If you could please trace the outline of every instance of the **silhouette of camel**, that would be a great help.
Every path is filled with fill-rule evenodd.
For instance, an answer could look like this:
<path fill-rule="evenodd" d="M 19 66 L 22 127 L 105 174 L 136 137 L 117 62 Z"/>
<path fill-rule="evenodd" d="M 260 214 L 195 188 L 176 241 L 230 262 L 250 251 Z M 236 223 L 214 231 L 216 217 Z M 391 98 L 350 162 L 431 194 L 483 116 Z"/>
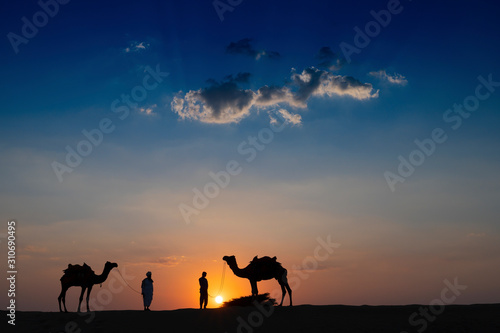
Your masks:
<path fill-rule="evenodd" d="M 286 294 L 286 290 L 288 290 L 290 301 L 290 306 L 292 306 L 292 291 L 287 280 L 287 271 L 280 263 L 276 261 L 276 257 L 271 258 L 267 256 L 260 258 L 254 257 L 248 266 L 242 269 L 239 268 L 234 255 L 230 256 L 224 256 L 223 258 L 236 276 L 249 279 L 252 290 L 252 296 L 258 296 L 257 282 L 263 280 L 276 279 L 280 285 L 282 290 L 282 297 L 280 307 L 283 303 L 283 301 Z"/>
<path fill-rule="evenodd" d="M 111 269 L 118 266 L 117 264 L 106 261 L 103 271 L 101 275 L 96 275 L 92 269 L 85 262 L 82 266 L 69 264 L 67 269 L 63 270 L 64 274 L 60 280 L 62 289 L 58 299 L 60 312 L 63 312 L 61 306 L 61 300 L 64 307 L 64 312 L 68 312 L 66 308 L 65 301 L 66 293 L 69 288 L 73 286 L 80 286 L 82 289 L 79 300 L 78 311 L 79 312 L 85 291 L 87 288 L 86 304 L 87 312 L 90 312 L 89 305 L 89 297 L 94 284 L 102 284 L 107 278 Z"/>

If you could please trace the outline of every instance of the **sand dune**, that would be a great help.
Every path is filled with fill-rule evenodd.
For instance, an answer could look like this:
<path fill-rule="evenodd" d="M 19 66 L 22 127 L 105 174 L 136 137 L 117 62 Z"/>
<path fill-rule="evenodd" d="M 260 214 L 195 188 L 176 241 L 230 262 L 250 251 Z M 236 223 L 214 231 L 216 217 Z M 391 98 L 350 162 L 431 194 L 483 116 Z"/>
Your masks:
<path fill-rule="evenodd" d="M 65 332 L 196 332 L 239 332 L 243 333 L 260 332 L 379 332 L 387 333 L 394 332 L 423 332 L 456 333 L 460 332 L 495 333 L 500 332 L 500 304 L 480 304 L 478 305 L 450 305 L 440 309 L 434 309 L 435 316 L 428 307 L 419 305 L 397 306 L 357 306 L 329 305 L 325 306 L 303 305 L 291 307 L 258 308 L 254 307 L 237 307 L 201 310 L 195 309 L 183 309 L 168 311 L 105 311 L 88 314 L 49 312 L 17 312 L 15 332 L 50 332 L 54 333 Z M 6 319 L 6 311 L 1 311 L 2 318 Z"/>

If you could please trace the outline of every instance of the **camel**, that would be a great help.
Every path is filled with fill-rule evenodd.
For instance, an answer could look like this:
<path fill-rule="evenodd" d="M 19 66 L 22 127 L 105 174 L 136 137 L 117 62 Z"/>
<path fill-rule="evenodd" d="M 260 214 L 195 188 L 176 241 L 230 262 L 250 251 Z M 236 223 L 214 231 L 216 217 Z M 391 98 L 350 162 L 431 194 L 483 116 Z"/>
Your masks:
<path fill-rule="evenodd" d="M 256 255 L 248 266 L 242 269 L 239 268 L 234 255 L 230 256 L 224 256 L 223 258 L 236 276 L 243 278 L 247 278 L 250 282 L 252 290 L 252 296 L 258 296 L 257 282 L 263 280 L 276 279 L 281 286 L 282 294 L 281 303 L 278 305 L 282 306 L 284 298 L 286 294 L 286 290 L 288 290 L 290 301 L 290 306 L 292 306 L 292 291 L 287 280 L 287 271 L 280 263 L 276 261 L 276 257 L 271 258 L 266 256 L 258 259 Z"/>
<path fill-rule="evenodd" d="M 87 312 L 90 312 L 89 305 L 89 297 L 94 284 L 102 284 L 107 278 L 110 272 L 114 267 L 118 267 L 118 264 L 107 261 L 104 266 L 103 271 L 101 275 L 96 275 L 92 269 L 85 262 L 83 266 L 69 264 L 67 269 L 63 270 L 65 274 L 60 278 L 62 290 L 58 298 L 60 312 L 63 312 L 61 306 L 61 300 L 64 307 L 64 312 L 68 312 L 66 308 L 65 301 L 66 293 L 69 288 L 73 286 L 80 286 L 82 289 L 79 300 L 78 311 L 79 313 L 85 290 L 87 290 L 86 302 Z"/>

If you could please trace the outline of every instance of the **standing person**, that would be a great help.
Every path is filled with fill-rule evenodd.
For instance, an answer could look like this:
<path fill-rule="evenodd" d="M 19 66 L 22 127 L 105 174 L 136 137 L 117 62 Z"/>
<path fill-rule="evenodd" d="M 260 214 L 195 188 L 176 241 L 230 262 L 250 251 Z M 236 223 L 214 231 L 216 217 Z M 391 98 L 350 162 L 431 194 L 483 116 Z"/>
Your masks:
<path fill-rule="evenodd" d="M 206 278 L 207 273 L 203 272 L 201 277 L 199 278 L 200 290 L 200 309 L 206 309 L 208 301 L 208 282 Z"/>
<path fill-rule="evenodd" d="M 142 281 L 141 287 L 143 298 L 144 307 L 144 311 L 150 311 L 149 307 L 151 304 L 153 296 L 153 281 L 151 278 L 152 273 L 149 270 L 146 274 L 147 277 Z"/>

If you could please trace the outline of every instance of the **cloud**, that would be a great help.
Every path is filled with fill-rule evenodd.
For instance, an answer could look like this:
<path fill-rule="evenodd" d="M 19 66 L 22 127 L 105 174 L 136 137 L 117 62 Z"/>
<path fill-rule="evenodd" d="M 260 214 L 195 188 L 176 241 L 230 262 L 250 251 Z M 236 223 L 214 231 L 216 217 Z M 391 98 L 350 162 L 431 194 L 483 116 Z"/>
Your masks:
<path fill-rule="evenodd" d="M 248 78 L 247 73 L 241 73 L 234 78 L 228 75 L 221 83 L 214 80 L 208 80 L 211 86 L 194 91 L 191 90 L 182 97 L 175 96 L 171 104 L 172 110 L 183 119 L 191 119 L 209 123 L 226 123 L 237 122 L 247 115 L 255 97 L 255 93 L 250 90 L 240 89 L 237 84 L 241 82 L 242 78 Z"/>
<path fill-rule="evenodd" d="M 342 96 L 346 95 L 359 100 L 374 98 L 378 97 L 378 91 L 373 92 L 373 86 L 369 83 L 363 83 L 356 79 L 350 76 L 335 75 L 328 71 L 318 69 L 314 67 L 309 67 L 298 73 L 292 68 L 291 81 L 289 84 L 282 87 L 272 86 L 265 86 L 260 88 L 257 92 L 256 106 L 275 106 L 276 104 L 285 103 L 293 107 L 302 108 L 307 107 L 307 102 L 312 96 L 323 97 L 327 96 L 331 97 L 335 95 Z"/>
<path fill-rule="evenodd" d="M 284 109 L 279 109 L 281 110 L 276 111 L 284 120 L 287 123 L 294 125 L 301 125 L 302 123 L 302 119 L 301 115 L 297 114 L 293 114 Z M 272 124 L 278 124 L 278 120 L 270 113 L 269 112 L 270 122 Z"/>
<path fill-rule="evenodd" d="M 329 70 L 339 70 L 345 63 L 345 59 L 342 59 L 337 56 L 330 48 L 331 47 L 322 47 L 319 51 L 315 58 L 319 61 L 318 66 L 318 67 L 325 68 Z"/>
<path fill-rule="evenodd" d="M 247 72 L 239 72 L 234 78 L 233 75 L 229 75 L 224 78 L 225 81 L 233 81 L 239 83 L 249 83 L 249 81 L 251 74 Z"/>
<path fill-rule="evenodd" d="M 157 104 L 152 105 L 147 107 L 142 107 L 138 108 L 138 109 L 141 115 L 142 114 L 148 116 L 153 116 L 157 114 L 154 111 L 154 110 L 157 106 Z"/>
<path fill-rule="evenodd" d="M 173 256 L 159 257 L 155 259 L 148 259 L 142 258 L 138 261 L 135 261 L 127 262 L 128 267 L 129 266 L 143 266 L 146 264 L 152 267 L 157 267 L 161 266 L 166 267 L 173 267 L 177 266 L 183 262 L 187 260 L 185 256 L 179 256 L 171 255 Z"/>
<path fill-rule="evenodd" d="M 290 105 L 298 107 L 302 107 L 302 105 L 295 103 L 294 99 L 294 95 L 289 87 L 285 86 L 281 87 L 275 86 L 267 86 L 267 85 L 258 89 L 256 94 L 255 103 L 257 106 L 264 107 L 272 107 L 278 104 L 282 103 L 286 103 Z"/>
<path fill-rule="evenodd" d="M 137 52 L 145 50 L 148 48 L 149 48 L 150 44 L 146 42 L 140 42 L 134 41 L 130 43 L 129 47 L 127 47 L 123 50 L 127 53 L 133 52 Z"/>
<path fill-rule="evenodd" d="M 175 96 L 171 104 L 172 110 L 179 115 L 181 119 L 190 119 L 208 123 L 236 123 L 250 114 L 252 109 L 261 109 L 278 108 L 283 109 L 280 113 L 286 121 L 294 125 L 301 123 L 301 117 L 282 108 L 285 104 L 293 108 L 306 108 L 308 100 L 313 96 L 320 97 L 347 96 L 359 100 L 363 100 L 378 97 L 378 90 L 374 91 L 371 83 L 363 83 L 350 76 L 335 75 L 328 71 L 318 69 L 314 67 L 309 67 L 298 73 L 292 68 L 291 81 L 283 86 L 263 86 L 256 91 L 240 88 L 238 83 L 247 82 L 249 73 L 240 73 L 236 77 L 228 76 L 221 82 L 209 80 L 210 86 L 194 91 L 192 90 L 182 96 L 182 92 Z"/>
<path fill-rule="evenodd" d="M 291 78 L 293 83 L 297 88 L 297 89 L 294 95 L 294 99 L 305 108 L 305 103 L 318 89 L 321 84 L 322 75 L 327 72 L 311 67 L 305 69 L 299 74 L 292 70 Z"/>
<path fill-rule="evenodd" d="M 272 51 L 268 51 L 262 50 L 258 52 L 255 58 L 257 60 L 258 60 L 263 57 L 266 57 L 272 59 L 276 59 L 280 57 L 280 55 L 278 52 Z"/>
<path fill-rule="evenodd" d="M 178 257 L 176 256 L 170 256 L 166 257 L 161 257 L 154 261 L 153 262 L 153 263 L 158 264 L 162 266 L 169 267 L 174 267 L 178 265 L 182 262 L 185 261 L 185 257 L 183 256 Z"/>
<path fill-rule="evenodd" d="M 351 76 L 347 76 L 335 75 L 327 71 L 321 70 L 314 67 L 310 67 L 303 70 L 300 74 L 293 72 L 291 77 L 294 84 L 297 88 L 294 98 L 296 102 L 302 104 L 304 108 L 308 99 L 312 96 L 318 96 L 322 97 L 326 96 L 331 97 L 335 95 L 340 96 L 349 96 L 355 99 L 362 100 L 378 97 L 378 90 L 374 92 L 373 87 L 370 83 L 363 83 Z"/>
<path fill-rule="evenodd" d="M 47 253 L 48 251 L 49 250 L 45 247 L 44 247 L 29 245 L 24 248 L 25 253 L 26 252 L 31 253 Z"/>
<path fill-rule="evenodd" d="M 271 59 L 275 59 L 280 57 L 280 53 L 273 51 L 261 50 L 259 51 L 254 48 L 251 44 L 252 39 L 245 38 L 235 42 L 231 42 L 226 48 L 226 53 L 231 54 L 240 54 L 249 56 L 257 60 L 262 59 L 260 58 L 266 57 Z"/>
<path fill-rule="evenodd" d="M 466 235 L 468 236 L 466 237 L 471 238 L 482 238 L 486 237 L 486 233 L 470 233 Z"/>
<path fill-rule="evenodd" d="M 391 83 L 394 84 L 402 85 L 403 86 L 407 84 L 408 82 L 406 78 L 402 75 L 397 73 L 391 74 L 393 75 L 387 74 L 385 70 L 378 70 L 380 71 L 375 71 L 369 72 L 369 75 L 379 78 L 382 80 L 386 80 Z"/>

